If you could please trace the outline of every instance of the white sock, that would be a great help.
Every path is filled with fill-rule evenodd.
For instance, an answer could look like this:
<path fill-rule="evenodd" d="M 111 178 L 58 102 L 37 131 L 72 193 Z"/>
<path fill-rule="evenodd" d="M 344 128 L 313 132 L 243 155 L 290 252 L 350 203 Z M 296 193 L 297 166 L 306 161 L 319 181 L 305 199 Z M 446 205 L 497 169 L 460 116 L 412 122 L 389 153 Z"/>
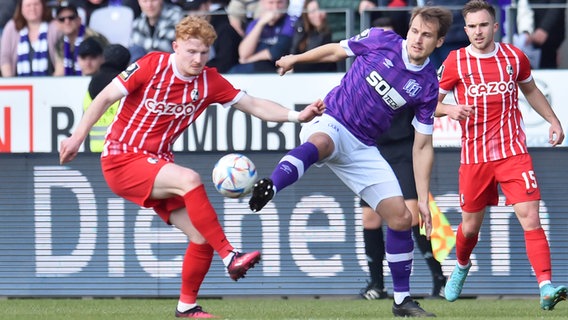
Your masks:
<path fill-rule="evenodd" d="M 539 283 L 539 288 L 541 288 L 546 285 L 549 284 L 551 284 L 551 281 L 549 280 L 545 280 Z"/>
<path fill-rule="evenodd" d="M 400 305 L 404 300 L 407 296 L 410 296 L 410 293 L 408 292 L 394 292 L 393 294 L 394 300 L 397 305 Z"/>
<path fill-rule="evenodd" d="M 229 252 L 229 256 L 228 254 L 224 259 L 223 257 L 223 262 L 226 268 L 227 267 L 228 267 L 231 262 L 234 255 L 235 255 L 235 251 L 230 253 Z"/>
<path fill-rule="evenodd" d="M 178 300 L 177 310 L 180 312 L 185 312 L 197 306 L 197 304 L 195 303 L 191 303 L 193 304 L 186 303 L 179 301 Z"/>

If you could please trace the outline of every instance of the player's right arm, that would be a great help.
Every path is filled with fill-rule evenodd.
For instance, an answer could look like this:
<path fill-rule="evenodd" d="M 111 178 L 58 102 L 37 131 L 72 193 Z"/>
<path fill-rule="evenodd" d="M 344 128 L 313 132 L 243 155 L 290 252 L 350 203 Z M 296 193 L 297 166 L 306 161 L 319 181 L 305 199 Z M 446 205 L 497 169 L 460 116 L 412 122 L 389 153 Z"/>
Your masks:
<path fill-rule="evenodd" d="M 448 116 L 452 119 L 457 121 L 464 120 L 470 115 L 473 110 L 473 106 L 469 105 L 452 104 L 442 103 L 446 96 L 447 95 L 443 93 L 439 93 L 438 101 L 435 113 L 435 116 L 438 117 Z"/>
<path fill-rule="evenodd" d="M 78 125 L 70 137 L 63 140 L 60 145 L 60 165 L 71 161 L 77 156 L 78 150 L 93 126 L 112 104 L 124 96 L 124 94 L 117 85 L 110 83 L 95 98 L 85 112 Z"/>
<path fill-rule="evenodd" d="M 292 55 L 285 55 L 275 62 L 278 69 L 278 73 L 282 75 L 291 70 L 292 70 L 294 65 L 300 63 L 323 63 L 336 62 L 347 59 L 348 55 L 345 49 L 338 43 L 328 43 L 300 54 Z"/>

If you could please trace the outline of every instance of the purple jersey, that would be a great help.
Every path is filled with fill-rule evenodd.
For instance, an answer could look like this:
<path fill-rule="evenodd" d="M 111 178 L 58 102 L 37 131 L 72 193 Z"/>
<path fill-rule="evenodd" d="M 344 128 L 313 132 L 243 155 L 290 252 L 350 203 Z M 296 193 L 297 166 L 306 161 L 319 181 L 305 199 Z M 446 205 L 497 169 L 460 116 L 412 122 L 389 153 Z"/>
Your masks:
<path fill-rule="evenodd" d="M 390 127 L 394 115 L 401 112 L 405 108 L 414 108 L 415 118 L 419 123 L 417 130 L 425 134 L 431 134 L 433 129 L 434 115 L 438 97 L 438 81 L 435 68 L 428 60 L 423 66 L 416 66 L 409 63 L 406 48 L 406 41 L 394 32 L 375 28 L 371 28 L 350 39 L 341 41 L 342 45 L 350 56 L 357 56 L 350 69 L 342 79 L 340 85 L 331 90 L 324 100 L 327 106 L 326 113 L 333 117 L 347 128 L 354 136 L 367 145 L 374 145 L 377 138 Z"/>

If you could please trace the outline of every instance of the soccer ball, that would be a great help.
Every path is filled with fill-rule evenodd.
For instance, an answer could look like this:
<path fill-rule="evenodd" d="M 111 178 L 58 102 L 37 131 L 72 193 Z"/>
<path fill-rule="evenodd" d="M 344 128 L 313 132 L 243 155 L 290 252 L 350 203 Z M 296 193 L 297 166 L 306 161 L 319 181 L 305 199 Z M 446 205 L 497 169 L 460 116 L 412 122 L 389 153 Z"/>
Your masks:
<path fill-rule="evenodd" d="M 225 197 L 234 198 L 240 198 L 250 193 L 257 178 L 257 171 L 253 162 L 244 155 L 236 153 L 232 153 L 224 156 L 216 163 L 212 172 L 212 180 L 217 191 Z"/>

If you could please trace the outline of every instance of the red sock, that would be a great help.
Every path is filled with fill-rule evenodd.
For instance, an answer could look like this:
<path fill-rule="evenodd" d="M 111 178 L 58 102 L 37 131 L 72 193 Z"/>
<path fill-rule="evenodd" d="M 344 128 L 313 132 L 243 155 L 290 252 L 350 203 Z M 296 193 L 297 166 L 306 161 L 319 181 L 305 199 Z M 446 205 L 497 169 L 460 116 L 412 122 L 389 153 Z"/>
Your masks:
<path fill-rule="evenodd" d="M 196 302 L 199 289 L 210 267 L 213 256 L 213 249 L 208 243 L 201 244 L 190 243 L 185 254 L 182 267 L 182 280 L 180 297 L 180 301 L 184 303 L 192 304 Z"/>
<path fill-rule="evenodd" d="M 541 228 L 524 232 L 526 250 L 529 261 L 535 272 L 537 281 L 539 283 L 545 280 L 551 280 L 551 264 L 550 249 L 544 230 Z"/>
<path fill-rule="evenodd" d="M 470 238 L 466 238 L 462 231 L 462 227 L 461 222 L 457 229 L 456 240 L 456 254 L 457 260 L 460 265 L 467 265 L 469 262 L 471 254 L 473 250 L 478 242 L 478 234 Z"/>
<path fill-rule="evenodd" d="M 215 250 L 221 258 L 225 258 L 234 249 L 227 239 L 223 230 L 218 220 L 217 215 L 208 198 L 204 186 L 202 185 L 190 191 L 183 196 L 188 214 L 193 225 L 197 230 Z"/>

